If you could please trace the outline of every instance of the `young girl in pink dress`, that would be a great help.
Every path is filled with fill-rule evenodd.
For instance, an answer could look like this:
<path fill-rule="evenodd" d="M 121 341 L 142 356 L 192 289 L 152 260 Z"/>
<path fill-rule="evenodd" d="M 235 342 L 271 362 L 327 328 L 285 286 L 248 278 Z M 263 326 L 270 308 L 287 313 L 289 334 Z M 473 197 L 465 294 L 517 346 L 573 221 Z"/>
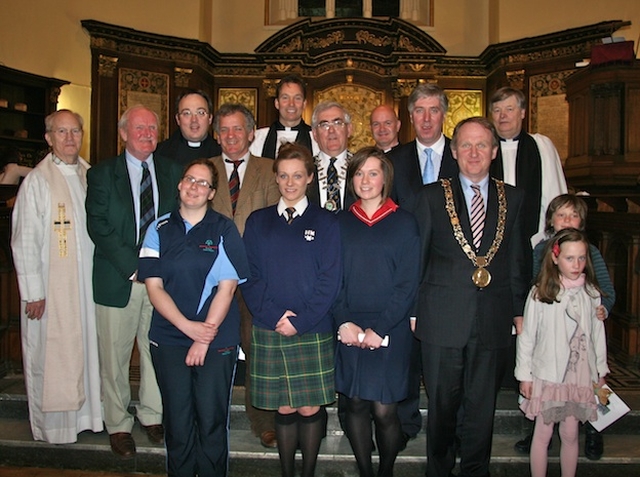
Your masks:
<path fill-rule="evenodd" d="M 598 388 L 605 384 L 604 376 L 609 372 L 606 360 L 606 343 L 604 325 L 596 316 L 596 309 L 600 304 L 600 294 L 589 252 L 589 243 L 583 232 L 571 228 L 560 231 L 548 241 L 544 250 L 540 274 L 527 299 L 523 331 L 518 337 L 515 375 L 520 383 L 520 393 L 525 398 L 520 407 L 528 419 L 536 420 L 530 454 L 531 477 L 545 476 L 547 469 L 547 447 L 553 432 L 554 423 L 558 423 L 561 442 L 560 459 L 562 476 L 569 477 L 575 476 L 578 458 L 578 423 L 597 419 L 594 385 Z"/>

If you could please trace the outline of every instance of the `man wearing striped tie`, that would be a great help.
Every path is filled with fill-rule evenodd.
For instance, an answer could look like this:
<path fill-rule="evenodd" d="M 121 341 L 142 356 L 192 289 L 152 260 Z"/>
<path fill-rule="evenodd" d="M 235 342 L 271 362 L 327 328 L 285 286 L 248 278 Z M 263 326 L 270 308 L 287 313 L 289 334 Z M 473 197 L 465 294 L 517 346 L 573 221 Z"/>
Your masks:
<path fill-rule="evenodd" d="M 147 227 L 155 218 L 176 208 L 177 186 L 181 176 L 180 166 L 170 159 L 154 154 L 158 137 L 158 118 L 155 112 L 142 105 L 136 105 L 124 112 L 118 124 L 119 133 L 125 144 L 125 151 L 118 156 L 99 162 L 87 172 L 87 196 L 86 203 L 88 232 L 95 245 L 93 276 L 94 299 L 96 303 L 96 319 L 104 411 L 104 422 L 110 436 L 111 449 L 118 457 L 131 458 L 137 453 L 131 433 L 135 418 L 128 410 L 131 400 L 129 380 L 129 364 L 134 341 L 137 341 L 140 358 L 140 376 L 139 403 L 136 407 L 136 417 L 152 442 L 158 444 L 163 443 L 162 408 L 160 395 L 150 355 L 148 335 L 151 321 L 152 309 L 144 284 L 137 281 L 138 252 Z"/>
<path fill-rule="evenodd" d="M 273 169 L 273 160 L 255 156 L 249 152 L 250 145 L 254 138 L 255 120 L 252 113 L 243 105 L 226 103 L 220 106 L 214 117 L 214 128 L 222 149 L 222 155 L 210 159 L 216 167 L 220 178 L 218 189 L 212 202 L 213 209 L 233 220 L 242 236 L 247 218 L 253 211 L 276 204 L 280 197 Z M 247 416 L 250 420 L 253 433 L 260 438 L 260 442 L 264 447 L 273 448 L 277 446 L 274 427 L 274 412 L 257 409 L 251 406 L 249 380 L 249 376 L 252 317 L 238 288 L 236 295 L 240 309 L 241 329 L 241 344 L 245 357 L 245 405 Z"/>
<path fill-rule="evenodd" d="M 509 347 L 513 320 L 522 316 L 529 283 L 527 261 L 531 252 L 528 239 L 523 229 L 523 192 L 490 177 L 489 168 L 499 146 L 495 128 L 486 118 L 474 117 L 460 122 L 455 129 L 451 143 L 452 153 L 459 166 L 459 174 L 424 187 L 417 197 L 415 214 L 421 229 L 423 261 L 419 293 L 416 310 L 417 322 L 416 335 L 421 341 L 424 380 L 429 400 L 427 424 L 427 477 L 450 476 L 459 450 L 461 476 L 488 476 L 495 402 L 506 364 L 505 350 Z M 462 404 L 465 412 L 457 413 Z"/>

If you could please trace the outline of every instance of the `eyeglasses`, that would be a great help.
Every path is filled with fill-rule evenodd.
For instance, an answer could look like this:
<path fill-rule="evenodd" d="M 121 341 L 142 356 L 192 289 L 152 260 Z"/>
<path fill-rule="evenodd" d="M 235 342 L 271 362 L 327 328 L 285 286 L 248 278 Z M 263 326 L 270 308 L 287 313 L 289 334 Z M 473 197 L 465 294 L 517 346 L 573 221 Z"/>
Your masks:
<path fill-rule="evenodd" d="M 210 114 L 204 109 L 199 109 L 195 111 L 196 112 L 189 110 L 184 110 L 179 113 L 179 115 L 183 117 L 189 119 L 187 118 L 195 117 L 202 118 L 207 116 Z"/>
<path fill-rule="evenodd" d="M 189 186 L 193 185 L 194 184 L 198 186 L 199 187 L 212 189 L 213 187 L 209 182 L 203 179 L 199 180 L 189 175 L 182 177 L 182 182 L 183 182 Z"/>
<path fill-rule="evenodd" d="M 77 136 L 82 134 L 82 129 L 80 128 L 67 129 L 65 128 L 59 128 L 51 131 L 52 132 L 57 135 L 62 137 L 66 137 L 70 132 L 73 136 Z"/>
<path fill-rule="evenodd" d="M 331 121 L 322 121 L 318 123 L 316 127 L 328 131 L 331 127 L 340 128 L 344 127 L 346 124 L 345 120 L 339 119 L 335 119 Z"/>

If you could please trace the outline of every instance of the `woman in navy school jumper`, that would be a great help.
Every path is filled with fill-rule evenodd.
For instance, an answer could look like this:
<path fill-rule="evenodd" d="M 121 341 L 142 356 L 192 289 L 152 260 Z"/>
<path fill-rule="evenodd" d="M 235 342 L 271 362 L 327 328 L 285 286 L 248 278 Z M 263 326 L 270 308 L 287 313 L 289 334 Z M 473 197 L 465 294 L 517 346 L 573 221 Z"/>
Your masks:
<path fill-rule="evenodd" d="M 188 165 L 178 186 L 180 201 L 178 209 L 157 219 L 148 229 L 140 254 L 138 279 L 144 281 L 154 309 L 150 332 L 151 354 L 162 397 L 168 476 L 225 476 L 228 469 L 228 415 L 239 340 L 239 309 L 233 297 L 237 284 L 245 281 L 250 273 L 242 241 L 234 223 L 211 209 L 209 204 L 215 194 L 218 181 L 217 172 L 211 161 L 199 158 Z"/>
<path fill-rule="evenodd" d="M 413 216 L 405 210 L 401 210 L 389 197 L 393 179 L 393 166 L 382 151 L 374 147 L 366 147 L 357 152 L 350 160 L 347 176 L 353 178 L 349 186 L 359 199 L 346 211 L 339 214 L 342 237 L 344 276 L 341 290 L 333 311 L 339 341 L 336 352 L 336 389 L 346 397 L 345 428 L 358 464 L 361 477 L 370 477 L 374 475 L 371 459 L 372 449 L 372 416 L 375 423 L 376 439 L 380 460 L 377 476 L 392 475 L 394 463 L 402 441 L 402 430 L 397 414 L 397 403 L 406 397 L 408 390 L 408 377 L 411 343 L 410 315 L 418 285 L 420 251 L 418 226 Z"/>
<path fill-rule="evenodd" d="M 315 167 L 310 152 L 299 144 L 287 143 L 281 147 L 273 166 L 281 197 L 277 205 L 253 212 L 248 219 L 243 237 L 251 270 L 251 279 L 242 286 L 243 295 L 253 317 L 252 348 L 253 356 L 250 373 L 253 407 L 276 411 L 275 428 L 283 477 L 294 476 L 296 447 L 300 446 L 303 458 L 302 477 L 313 476 L 321 441 L 326 431 L 326 411 L 323 406 L 335 401 L 333 325 L 329 311 L 337 295 L 342 274 L 339 226 L 335 215 L 308 201 L 305 190 L 313 179 Z"/>

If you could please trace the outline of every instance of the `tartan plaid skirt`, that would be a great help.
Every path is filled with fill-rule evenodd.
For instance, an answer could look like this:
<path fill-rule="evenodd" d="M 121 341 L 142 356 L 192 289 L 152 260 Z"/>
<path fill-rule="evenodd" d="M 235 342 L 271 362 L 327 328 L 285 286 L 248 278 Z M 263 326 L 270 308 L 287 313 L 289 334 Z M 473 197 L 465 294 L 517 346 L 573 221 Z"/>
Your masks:
<path fill-rule="evenodd" d="M 251 404 L 258 409 L 276 410 L 281 406 L 289 406 L 295 408 L 306 406 L 320 406 L 329 404 L 335 401 L 334 362 L 334 346 L 332 333 L 307 334 L 299 336 L 286 337 L 276 332 L 253 326 L 252 332 L 250 380 L 251 378 Z"/>

